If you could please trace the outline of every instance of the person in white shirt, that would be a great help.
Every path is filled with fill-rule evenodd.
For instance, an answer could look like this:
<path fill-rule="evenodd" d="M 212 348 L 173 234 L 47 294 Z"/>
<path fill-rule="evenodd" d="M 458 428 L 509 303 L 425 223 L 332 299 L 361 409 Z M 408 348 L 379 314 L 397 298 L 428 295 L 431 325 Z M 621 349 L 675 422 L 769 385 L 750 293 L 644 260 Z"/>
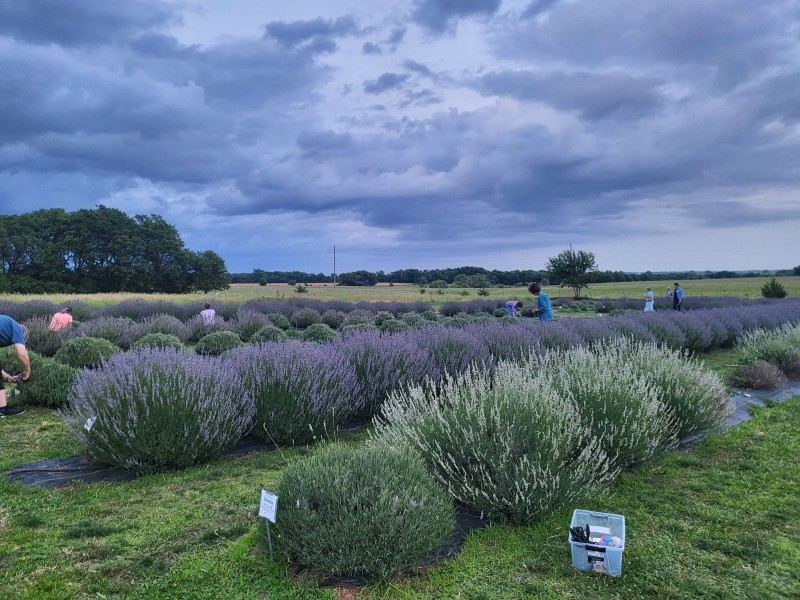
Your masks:
<path fill-rule="evenodd" d="M 211 308 L 210 303 L 206 302 L 204 304 L 204 310 L 199 313 L 206 325 L 210 325 L 214 324 L 216 315 L 215 310 Z"/>

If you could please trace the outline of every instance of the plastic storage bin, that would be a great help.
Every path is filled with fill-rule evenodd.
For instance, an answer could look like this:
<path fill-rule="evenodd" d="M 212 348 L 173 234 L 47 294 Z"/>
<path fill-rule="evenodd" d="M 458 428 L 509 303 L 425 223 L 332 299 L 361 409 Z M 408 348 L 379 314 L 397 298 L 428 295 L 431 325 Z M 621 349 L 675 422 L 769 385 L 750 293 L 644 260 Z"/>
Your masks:
<path fill-rule="evenodd" d="M 597 544 L 572 541 L 570 533 L 568 536 L 571 547 L 572 561 L 574 568 L 583 571 L 593 572 L 591 571 L 601 572 L 614 576 L 622 575 L 622 556 L 625 544 L 625 519 L 622 515 L 577 509 L 574 510 L 570 527 L 584 527 L 588 523 L 590 530 L 590 539 L 597 541 L 604 534 L 618 537 L 622 542 L 619 547 L 604 546 Z"/>

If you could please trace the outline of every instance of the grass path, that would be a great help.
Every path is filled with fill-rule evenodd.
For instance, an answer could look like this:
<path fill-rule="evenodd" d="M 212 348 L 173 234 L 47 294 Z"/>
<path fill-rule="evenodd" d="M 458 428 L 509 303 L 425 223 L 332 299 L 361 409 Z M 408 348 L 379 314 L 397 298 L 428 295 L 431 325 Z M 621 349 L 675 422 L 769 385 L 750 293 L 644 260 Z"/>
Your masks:
<path fill-rule="evenodd" d="M 621 578 L 580 574 L 572 569 L 566 535 L 573 506 L 558 511 L 530 527 L 492 527 L 471 534 L 462 553 L 450 561 L 404 581 L 374 585 L 358 593 L 361 597 L 466 599 L 612 598 L 791 598 L 800 596 L 800 553 L 795 526 L 800 522 L 800 461 L 800 397 L 772 408 L 759 410 L 754 419 L 687 450 L 669 453 L 641 468 L 620 477 L 608 490 L 596 492 L 580 506 L 627 516 L 627 539 Z M 128 484 L 74 484 L 54 490 L 23 487 L 0 477 L 0 598 L 66 598 L 336 598 L 332 590 L 315 588 L 286 577 L 286 566 L 267 561 L 263 519 L 256 517 L 259 489 L 272 489 L 285 465 L 310 452 L 303 448 L 251 455 L 175 472 L 142 477 Z M 18 418 L 0 420 L 0 438 L 10 451 L 0 454 L 0 470 L 31 460 L 75 453 L 59 419 L 48 410 L 32 409 Z M 349 439 L 354 444 L 363 443 L 364 432 Z"/>

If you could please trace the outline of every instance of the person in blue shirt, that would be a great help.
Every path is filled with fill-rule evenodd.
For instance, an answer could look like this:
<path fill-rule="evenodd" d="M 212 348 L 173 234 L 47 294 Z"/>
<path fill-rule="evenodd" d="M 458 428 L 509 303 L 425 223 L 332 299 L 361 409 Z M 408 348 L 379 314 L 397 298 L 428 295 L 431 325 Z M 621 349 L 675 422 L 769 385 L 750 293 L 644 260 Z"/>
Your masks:
<path fill-rule="evenodd" d="M 684 293 L 682 288 L 678 282 L 674 283 L 675 289 L 673 295 L 673 310 L 681 311 L 682 302 L 684 297 Z"/>
<path fill-rule="evenodd" d="M 17 383 L 22 380 L 27 380 L 30 376 L 30 361 L 25 344 L 26 340 L 27 330 L 10 317 L 5 315 L 0 315 L 0 348 L 13 345 L 16 351 L 18 359 L 23 366 L 23 372 L 15 377 L 0 369 L 0 418 L 20 414 L 24 412 L 23 408 L 16 406 L 7 406 L 5 383 Z"/>
<path fill-rule="evenodd" d="M 504 303 L 504 305 L 510 316 L 515 317 L 519 316 L 517 311 L 523 307 L 523 302 L 511 300 Z"/>
<path fill-rule="evenodd" d="M 539 282 L 532 282 L 528 287 L 529 292 L 537 297 L 537 309 L 534 311 L 538 313 L 540 321 L 548 321 L 553 320 L 553 316 L 551 304 L 549 296 L 544 292 L 541 289 Z"/>

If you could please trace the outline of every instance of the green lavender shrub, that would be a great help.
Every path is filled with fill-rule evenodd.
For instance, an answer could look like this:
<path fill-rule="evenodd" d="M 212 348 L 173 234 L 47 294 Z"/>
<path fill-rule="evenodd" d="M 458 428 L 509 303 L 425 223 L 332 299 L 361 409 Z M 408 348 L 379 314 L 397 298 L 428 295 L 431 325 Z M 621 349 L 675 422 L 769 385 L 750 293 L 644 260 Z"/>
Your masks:
<path fill-rule="evenodd" d="M 184 345 L 178 337 L 172 335 L 159 333 L 150 333 L 137 340 L 132 346 L 132 349 L 137 349 L 145 347 L 168 348 L 182 349 Z"/>
<path fill-rule="evenodd" d="M 330 445 L 309 458 L 291 465 L 284 471 L 278 489 L 282 509 L 276 527 L 280 547 L 292 561 L 306 566 L 311 574 L 318 577 L 357 577 L 384 579 L 393 578 L 410 571 L 431 551 L 449 540 L 455 527 L 454 509 L 446 492 L 426 471 L 422 460 L 413 453 L 379 445 L 363 448 Z"/>
<path fill-rule="evenodd" d="M 77 337 L 65 341 L 59 350 L 55 353 L 54 358 L 57 362 L 70 366 L 77 369 L 86 368 L 93 368 L 99 365 L 102 360 L 110 357 L 121 350 L 111 342 L 105 339 L 89 337 Z"/>
<path fill-rule="evenodd" d="M 316 323 L 306 328 L 302 333 L 302 339 L 305 341 L 320 343 L 330 342 L 337 337 L 337 333 L 329 326 L 323 323 Z"/>
<path fill-rule="evenodd" d="M 68 394 L 81 371 L 50 359 L 39 358 L 36 354 L 28 353 L 31 360 L 31 374 L 28 380 L 17 385 L 17 389 L 21 392 L 18 398 L 20 403 L 32 406 L 41 406 L 54 408 L 64 406 L 67 401 Z"/>
<path fill-rule="evenodd" d="M 201 339 L 196 346 L 195 349 L 198 354 L 213 356 L 219 356 L 226 352 L 244 345 L 239 335 L 231 331 L 221 331 L 207 335 Z"/>
<path fill-rule="evenodd" d="M 273 325 L 268 325 L 263 327 L 254 333 L 250 339 L 250 343 L 259 343 L 275 341 L 285 341 L 288 337 L 285 331 Z"/>
<path fill-rule="evenodd" d="M 342 311 L 330 309 L 321 314 L 321 322 L 333 329 L 337 329 L 346 321 L 346 314 Z"/>
<path fill-rule="evenodd" d="M 319 311 L 309 308 L 304 308 L 293 312 L 289 320 L 291 324 L 295 327 L 303 329 L 321 321 L 321 315 Z"/>
<path fill-rule="evenodd" d="M 384 321 L 379 328 L 382 332 L 394 333 L 410 329 L 410 326 L 402 320 L 394 319 L 390 319 Z"/>
<path fill-rule="evenodd" d="M 270 322 L 275 326 L 283 330 L 287 330 L 291 328 L 291 324 L 288 318 L 284 315 L 280 313 L 268 313 L 267 316 Z"/>

